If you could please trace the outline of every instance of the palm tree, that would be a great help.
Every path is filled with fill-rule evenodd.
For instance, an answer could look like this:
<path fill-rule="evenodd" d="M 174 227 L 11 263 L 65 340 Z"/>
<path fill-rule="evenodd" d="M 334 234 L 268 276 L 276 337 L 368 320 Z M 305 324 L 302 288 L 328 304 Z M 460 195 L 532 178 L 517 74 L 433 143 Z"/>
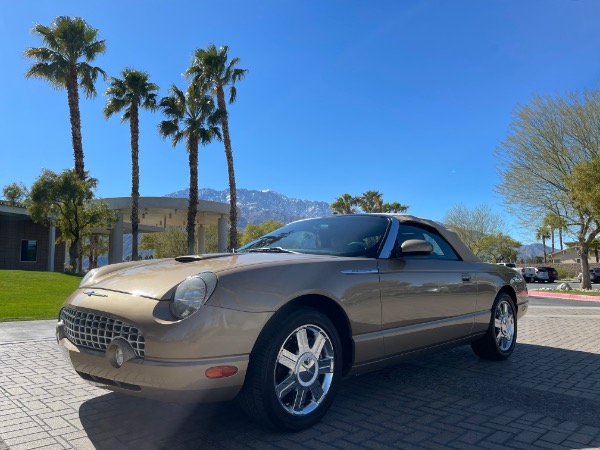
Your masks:
<path fill-rule="evenodd" d="M 155 111 L 157 107 L 157 96 L 158 86 L 150 82 L 148 73 L 135 70 L 131 68 L 125 68 L 122 72 L 122 79 L 114 78 L 110 79 L 109 87 L 103 95 L 110 96 L 103 111 L 106 119 L 118 112 L 125 111 L 121 118 L 122 122 L 129 121 L 130 125 L 132 163 L 132 211 L 131 215 L 132 235 L 132 260 L 138 260 L 138 240 L 139 218 L 138 208 L 139 198 L 139 164 L 138 160 L 139 148 L 139 108 Z"/>
<path fill-rule="evenodd" d="M 174 148 L 181 140 L 186 140 L 186 147 L 189 154 L 190 183 L 188 211 L 186 230 L 187 234 L 187 246 L 188 254 L 194 254 L 195 230 L 195 223 L 198 200 L 198 152 L 199 144 L 206 145 L 214 138 L 222 139 L 218 126 L 221 120 L 220 113 L 216 108 L 212 97 L 202 92 L 193 82 L 184 93 L 173 84 L 169 90 L 171 95 L 161 99 L 159 106 L 169 119 L 159 123 L 158 129 L 159 133 L 163 138 L 170 137 Z"/>
<path fill-rule="evenodd" d="M 409 207 L 410 206 L 400 204 L 399 202 L 394 202 L 390 203 L 384 203 L 383 206 L 383 211 L 381 212 L 392 213 L 403 213 L 407 211 Z"/>
<path fill-rule="evenodd" d="M 103 70 L 89 64 L 100 54 L 104 53 L 106 48 L 104 40 L 97 40 L 98 30 L 89 26 L 83 19 L 78 17 L 72 18 L 64 16 L 58 16 L 50 27 L 38 24 L 33 27 L 32 32 L 40 38 L 45 47 L 36 48 L 32 47 L 25 50 L 24 55 L 36 61 L 24 75 L 28 78 L 33 77 L 47 80 L 54 88 L 67 90 L 75 168 L 77 174 L 81 181 L 85 180 L 84 157 L 82 142 L 79 102 L 79 85 L 83 90 L 84 94 L 89 98 L 93 98 L 97 94 L 94 85 L 98 75 L 107 76 Z"/>
<path fill-rule="evenodd" d="M 228 46 L 222 46 L 218 51 L 213 43 L 205 49 L 197 49 L 192 63 L 185 75 L 193 77 L 193 82 L 212 92 L 216 96 L 218 108 L 220 112 L 220 123 L 223 135 L 223 140 L 228 168 L 230 199 L 230 220 L 231 224 L 229 249 L 233 251 L 237 246 L 237 197 L 234 164 L 229 130 L 228 117 L 225 99 L 224 88 L 229 85 L 229 105 L 235 102 L 237 93 L 235 83 L 245 77 L 247 70 L 234 67 L 239 63 L 239 58 L 232 58 L 229 62 L 227 57 Z"/>
<path fill-rule="evenodd" d="M 358 203 L 362 210 L 367 213 L 372 213 L 383 212 L 383 194 L 377 191 L 369 190 L 364 193 L 358 200 Z"/>
<path fill-rule="evenodd" d="M 357 205 L 358 199 L 354 197 L 347 193 L 345 193 L 336 199 L 330 206 L 334 214 L 352 214 L 356 212 L 355 206 Z"/>
<path fill-rule="evenodd" d="M 550 229 L 546 226 L 541 226 L 536 232 L 536 240 L 540 240 L 542 241 L 544 257 L 544 263 L 548 262 L 547 261 L 546 240 L 546 239 L 550 238 Z"/>
<path fill-rule="evenodd" d="M 594 238 L 591 242 L 589 246 L 589 249 L 594 252 L 596 263 L 600 263 L 600 241 L 598 238 Z"/>

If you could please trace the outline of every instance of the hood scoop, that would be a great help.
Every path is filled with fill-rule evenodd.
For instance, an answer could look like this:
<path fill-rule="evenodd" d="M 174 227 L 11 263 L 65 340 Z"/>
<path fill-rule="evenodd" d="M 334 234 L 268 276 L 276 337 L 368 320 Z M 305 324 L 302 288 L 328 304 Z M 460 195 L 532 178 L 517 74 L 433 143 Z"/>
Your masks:
<path fill-rule="evenodd" d="M 231 253 L 216 253 L 214 254 L 192 255 L 187 255 L 176 257 L 175 261 L 182 263 L 187 263 L 216 258 L 220 257 L 231 256 Z"/>

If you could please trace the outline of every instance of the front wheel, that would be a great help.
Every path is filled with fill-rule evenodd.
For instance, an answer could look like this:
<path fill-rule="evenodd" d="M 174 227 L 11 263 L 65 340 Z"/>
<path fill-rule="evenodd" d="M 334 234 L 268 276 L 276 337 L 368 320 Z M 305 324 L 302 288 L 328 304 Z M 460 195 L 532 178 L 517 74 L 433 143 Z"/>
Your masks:
<path fill-rule="evenodd" d="M 480 358 L 492 360 L 503 360 L 508 358 L 512 353 L 516 344 L 517 334 L 517 317 L 513 300 L 507 293 L 500 293 L 496 299 L 492 308 L 492 315 L 489 327 L 485 335 L 481 338 L 471 344 L 473 350 Z"/>
<path fill-rule="evenodd" d="M 311 308 L 299 308 L 276 321 L 272 321 L 260 336 L 251 355 L 245 382 L 239 397 L 240 404 L 249 416 L 272 428 L 289 431 L 297 431 L 308 427 L 318 422 L 325 414 L 333 400 L 342 369 L 341 344 L 337 331 L 327 316 Z"/>

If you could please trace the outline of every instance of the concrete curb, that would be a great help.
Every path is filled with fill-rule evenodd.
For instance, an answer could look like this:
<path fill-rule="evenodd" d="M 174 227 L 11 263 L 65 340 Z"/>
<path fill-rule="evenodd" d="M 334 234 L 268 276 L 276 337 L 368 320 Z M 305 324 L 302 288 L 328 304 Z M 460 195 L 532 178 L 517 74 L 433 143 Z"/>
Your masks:
<path fill-rule="evenodd" d="M 553 292 L 548 292 L 533 290 L 529 291 L 529 296 L 534 297 L 552 297 L 557 298 L 578 300 L 600 302 L 600 296 L 592 296 L 572 294 L 565 294 Z"/>

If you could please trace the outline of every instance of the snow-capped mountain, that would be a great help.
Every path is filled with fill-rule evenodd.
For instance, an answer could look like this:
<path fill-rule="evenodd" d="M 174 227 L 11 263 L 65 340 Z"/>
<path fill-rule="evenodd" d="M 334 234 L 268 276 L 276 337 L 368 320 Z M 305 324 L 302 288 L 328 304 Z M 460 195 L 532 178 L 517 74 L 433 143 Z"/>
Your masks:
<path fill-rule="evenodd" d="M 285 224 L 295 220 L 306 218 L 322 216 L 331 214 L 329 203 L 322 201 L 314 201 L 292 198 L 271 190 L 257 190 L 237 189 L 237 201 L 240 212 L 238 227 L 242 230 L 248 223 L 259 224 L 271 219 L 279 221 Z M 229 202 L 229 189 L 219 191 L 202 187 L 199 191 L 199 199 L 227 203 Z M 189 188 L 165 195 L 168 197 L 189 198 Z"/>

